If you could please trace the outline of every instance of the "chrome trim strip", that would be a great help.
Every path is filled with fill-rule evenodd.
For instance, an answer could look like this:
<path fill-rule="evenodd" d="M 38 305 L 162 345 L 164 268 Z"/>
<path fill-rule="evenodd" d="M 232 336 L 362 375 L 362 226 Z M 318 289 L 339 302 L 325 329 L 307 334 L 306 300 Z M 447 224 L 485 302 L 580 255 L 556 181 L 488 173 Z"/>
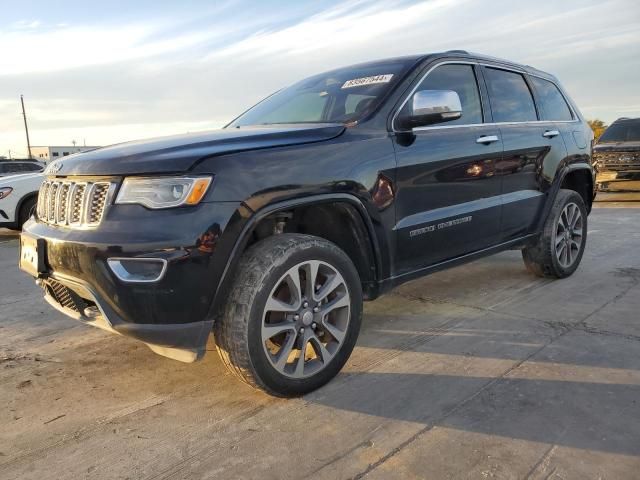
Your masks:
<path fill-rule="evenodd" d="M 420 79 L 395 112 L 391 124 L 393 133 L 406 133 L 410 131 L 406 130 L 399 130 L 395 128 L 395 123 L 400 112 L 427 76 L 440 65 L 455 64 L 471 65 L 482 66 L 509 71 L 525 75 L 532 76 L 548 81 L 558 88 L 574 118 L 573 120 L 556 121 L 552 120 L 541 120 L 522 122 L 491 122 L 476 124 L 466 124 L 446 125 L 417 127 L 412 129 L 413 132 L 435 129 L 487 126 L 514 125 L 519 125 L 551 123 L 580 123 L 579 118 L 572 106 L 556 83 L 542 76 L 512 67 L 491 64 L 480 61 L 463 60 L 455 61 L 448 60 L 434 64 Z"/>

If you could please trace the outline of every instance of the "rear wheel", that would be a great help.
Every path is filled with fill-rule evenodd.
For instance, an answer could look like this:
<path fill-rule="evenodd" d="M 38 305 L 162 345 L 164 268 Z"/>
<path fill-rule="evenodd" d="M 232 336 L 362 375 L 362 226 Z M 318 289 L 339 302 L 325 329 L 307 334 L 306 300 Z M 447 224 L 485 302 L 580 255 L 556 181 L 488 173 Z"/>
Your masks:
<path fill-rule="evenodd" d="M 242 380 L 251 385 L 280 396 L 294 396 L 303 394 L 322 386 L 337 374 L 352 352 L 360 328 L 362 304 L 361 284 L 356 269 L 346 254 L 333 243 L 317 237 L 295 234 L 282 234 L 265 239 L 249 249 L 241 259 L 232 289 L 223 315 L 214 328 L 217 349 L 226 366 Z"/>
<path fill-rule="evenodd" d="M 582 197 L 575 191 L 562 189 L 559 192 L 545 224 L 544 229 L 536 244 L 522 250 L 523 259 L 527 268 L 536 275 L 545 277 L 564 278 L 569 276 L 578 268 L 585 249 L 587 233 L 587 212 Z"/>

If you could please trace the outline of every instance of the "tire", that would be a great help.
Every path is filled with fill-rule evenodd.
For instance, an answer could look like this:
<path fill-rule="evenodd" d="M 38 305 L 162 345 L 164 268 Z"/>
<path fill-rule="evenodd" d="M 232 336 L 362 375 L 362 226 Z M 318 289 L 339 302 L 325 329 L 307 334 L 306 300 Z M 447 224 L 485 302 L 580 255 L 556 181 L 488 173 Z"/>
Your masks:
<path fill-rule="evenodd" d="M 362 311 L 362 294 L 360 278 L 354 265 L 344 251 L 325 239 L 301 234 L 279 234 L 262 240 L 247 250 L 240 260 L 224 311 L 214 326 L 214 333 L 217 350 L 226 367 L 243 382 L 277 396 L 290 397 L 302 395 L 318 388 L 332 379 L 346 363 L 355 345 L 360 328 Z M 306 352 L 300 364 L 303 343 Z M 314 282 L 308 282 L 315 275 Z"/>
<path fill-rule="evenodd" d="M 19 209 L 16 227 L 16 230 L 22 230 L 22 227 L 24 224 L 30 217 L 35 206 L 37 201 L 37 197 L 31 197 L 23 202 Z"/>
<path fill-rule="evenodd" d="M 545 223 L 543 231 L 539 237 L 536 244 L 523 249 L 522 254 L 525 265 L 529 271 L 541 277 L 558 278 L 565 278 L 573 274 L 580 264 L 586 244 L 587 236 L 587 211 L 582 198 L 578 193 L 572 190 L 561 189 L 558 193 L 552 208 Z M 565 225 L 575 222 L 568 230 Z"/>

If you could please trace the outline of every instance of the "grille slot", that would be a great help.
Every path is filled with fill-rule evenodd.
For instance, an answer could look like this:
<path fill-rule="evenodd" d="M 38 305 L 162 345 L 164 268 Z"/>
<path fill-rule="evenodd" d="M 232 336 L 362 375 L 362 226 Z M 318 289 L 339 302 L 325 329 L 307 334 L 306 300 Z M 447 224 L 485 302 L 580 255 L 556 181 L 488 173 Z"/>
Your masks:
<path fill-rule="evenodd" d="M 88 224 L 98 224 L 101 220 L 104 209 L 109 188 L 109 184 L 94 184 L 93 190 L 89 206 L 88 219 Z"/>
<path fill-rule="evenodd" d="M 82 313 L 87 306 L 86 302 L 74 292 L 62 284 L 52 279 L 48 279 L 46 282 L 47 291 L 54 300 L 63 307 L 67 308 L 79 313 Z"/>
<path fill-rule="evenodd" d="M 112 185 L 112 182 L 78 182 L 70 180 L 47 180 L 42 185 L 39 192 L 37 211 L 40 221 L 54 225 L 67 226 L 71 228 L 90 227 L 97 226 L 101 221 L 104 215 Z"/>

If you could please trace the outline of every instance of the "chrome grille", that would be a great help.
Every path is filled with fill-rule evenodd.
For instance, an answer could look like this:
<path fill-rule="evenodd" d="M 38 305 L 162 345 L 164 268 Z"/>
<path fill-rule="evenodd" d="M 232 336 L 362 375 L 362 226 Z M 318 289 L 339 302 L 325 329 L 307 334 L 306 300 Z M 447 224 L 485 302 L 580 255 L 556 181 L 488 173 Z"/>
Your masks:
<path fill-rule="evenodd" d="M 608 166 L 614 166 L 618 165 L 622 166 L 627 165 L 636 165 L 640 164 L 640 153 L 636 152 L 595 152 L 594 159 Z"/>
<path fill-rule="evenodd" d="M 113 184 L 109 182 L 80 182 L 64 179 L 66 180 L 46 180 L 40 188 L 37 207 L 37 214 L 40 221 L 54 225 L 66 226 L 74 228 L 97 226 L 102 219 L 108 202 L 109 193 Z"/>

